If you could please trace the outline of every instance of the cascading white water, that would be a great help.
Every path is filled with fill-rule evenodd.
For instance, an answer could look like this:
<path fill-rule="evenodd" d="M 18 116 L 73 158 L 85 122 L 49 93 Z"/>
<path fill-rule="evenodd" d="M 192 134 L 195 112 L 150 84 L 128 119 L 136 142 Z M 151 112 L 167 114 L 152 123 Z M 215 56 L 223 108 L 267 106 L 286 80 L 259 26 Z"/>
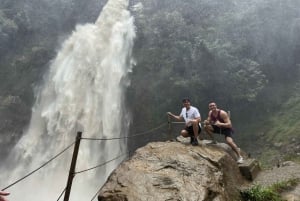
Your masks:
<path fill-rule="evenodd" d="M 83 138 L 109 138 L 126 136 L 129 122 L 126 110 L 123 105 L 124 91 L 128 85 L 127 73 L 131 71 L 132 66 L 131 53 L 135 31 L 133 20 L 128 10 L 128 0 L 109 0 L 103 9 L 95 24 L 90 24 L 78 26 L 71 36 L 64 42 L 60 51 L 52 63 L 43 87 L 38 90 L 36 102 L 33 108 L 31 121 L 27 131 L 16 146 L 8 158 L 7 164 L 1 164 L 1 188 L 7 185 L 38 167 L 75 141 L 76 131 L 83 131 Z M 16 201 L 51 201 L 56 200 L 66 185 L 73 150 L 73 146 L 68 151 L 34 174 L 8 189 L 11 193 L 8 199 Z M 126 142 L 124 138 L 120 140 L 96 141 L 81 140 L 76 171 L 84 170 L 105 162 L 126 153 Z M 106 166 L 78 174 L 74 177 L 70 200 L 74 201 L 91 200 L 113 169 L 121 162 L 122 157 L 107 164 Z"/>

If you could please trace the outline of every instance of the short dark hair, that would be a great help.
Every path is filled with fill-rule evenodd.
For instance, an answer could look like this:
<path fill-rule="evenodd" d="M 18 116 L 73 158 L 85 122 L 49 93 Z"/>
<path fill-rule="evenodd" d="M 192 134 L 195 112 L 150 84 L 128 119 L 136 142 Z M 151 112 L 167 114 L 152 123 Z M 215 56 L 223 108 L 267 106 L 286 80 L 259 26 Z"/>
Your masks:
<path fill-rule="evenodd" d="M 190 99 L 186 97 L 182 99 L 182 101 L 183 103 L 188 102 L 190 102 Z"/>

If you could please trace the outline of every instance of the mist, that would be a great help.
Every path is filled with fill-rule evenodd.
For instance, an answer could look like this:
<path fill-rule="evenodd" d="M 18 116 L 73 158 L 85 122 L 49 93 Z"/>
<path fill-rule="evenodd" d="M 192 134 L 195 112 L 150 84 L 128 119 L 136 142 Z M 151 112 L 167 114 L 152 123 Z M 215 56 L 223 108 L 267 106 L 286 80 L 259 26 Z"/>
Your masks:
<path fill-rule="evenodd" d="M 82 200 L 88 197 L 92 199 L 111 172 L 127 155 L 126 137 L 128 133 L 129 118 L 123 102 L 125 90 L 129 84 L 127 76 L 132 67 L 131 54 L 135 32 L 133 19 L 127 9 L 128 1 L 124 0 L 110 0 L 105 6 L 95 24 L 78 25 L 76 29 L 64 43 L 53 61 L 43 83 L 37 90 L 36 101 L 33 107 L 30 123 L 27 130 L 10 152 L 0 167 L 2 172 L 8 172 L 1 175 L 1 185 L 10 184 L 44 164 L 50 159 L 51 163 L 37 174 L 21 183 L 22 187 L 13 185 L 10 189 L 12 200 L 56 200 L 65 188 L 68 174 L 68 167 L 71 163 L 72 149 L 67 149 L 72 146 L 77 132 L 81 131 L 85 139 L 81 144 L 76 168 L 77 172 L 72 190 L 71 200 Z M 117 140 L 94 140 L 98 138 L 121 138 Z M 67 151 L 59 158 L 54 157 L 63 150 Z M 93 171 L 93 168 L 101 163 L 106 164 Z M 86 171 L 91 167 L 92 171 L 87 175 Z M 37 193 L 28 193 L 34 188 Z M 97 179 L 96 175 L 103 175 Z M 77 175 L 78 174 L 85 174 L 85 176 Z"/>
<path fill-rule="evenodd" d="M 167 122 L 166 112 L 171 111 L 175 113 L 180 111 L 182 97 L 190 97 L 192 104 L 199 108 L 202 118 L 205 119 L 208 112 L 207 104 L 211 101 L 215 101 L 221 109 L 230 110 L 236 133 L 235 140 L 246 151 L 257 157 L 269 156 L 263 160 L 271 165 L 274 160 L 273 156 L 279 158 L 288 155 L 294 157 L 295 153 L 299 153 L 299 126 L 297 121 L 299 117 L 300 39 L 300 0 L 257 0 L 253 1 L 239 0 L 226 0 L 222 1 L 212 0 L 131 0 L 128 8 L 135 19 L 136 33 L 132 56 L 137 61 L 128 74 L 128 79 L 122 80 L 124 86 L 128 86 L 125 91 L 121 107 L 128 116 L 121 130 L 128 129 L 129 136 L 146 131 Z M 1 77 L 0 94 L 0 116 L 2 121 L 0 129 L 1 156 L 5 159 L 24 134 L 31 120 L 32 108 L 38 95 L 33 91 L 40 88 L 46 74 L 61 48 L 63 43 L 72 33 L 78 24 L 94 23 L 106 1 L 89 0 L 85 2 L 72 0 L 50 1 L 28 1 L 24 2 L 1 0 L 0 16 L 0 60 Z M 126 143 L 130 152 L 152 141 L 165 140 L 169 138 L 166 127 L 141 138 L 130 138 Z M 56 127 L 56 121 L 52 121 L 51 127 Z M 85 53 L 81 53 L 80 60 L 84 58 Z M 113 94 L 106 101 L 114 99 Z M 91 82 L 90 78 L 86 77 L 86 82 Z M 175 130 L 173 136 L 179 135 Z M 280 147 L 273 146 L 280 143 Z M 103 129 L 97 126 L 96 130 Z M 93 74 L 93 70 L 87 74 Z"/>

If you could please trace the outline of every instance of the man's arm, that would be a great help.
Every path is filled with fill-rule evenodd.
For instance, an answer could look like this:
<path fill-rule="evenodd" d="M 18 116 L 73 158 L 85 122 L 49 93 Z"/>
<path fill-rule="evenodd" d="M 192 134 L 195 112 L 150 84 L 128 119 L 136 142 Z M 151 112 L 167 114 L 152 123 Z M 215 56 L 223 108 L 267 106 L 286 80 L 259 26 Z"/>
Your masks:
<path fill-rule="evenodd" d="M 197 120 L 198 124 L 199 123 L 201 122 L 201 117 L 198 117 L 194 119 Z"/>
<path fill-rule="evenodd" d="M 201 117 L 198 117 L 193 120 L 196 121 L 198 125 L 201 121 Z"/>
<path fill-rule="evenodd" d="M 207 119 L 204 121 L 204 125 L 209 125 L 211 121 L 210 115 L 211 117 L 211 111 L 209 111 Z"/>
<path fill-rule="evenodd" d="M 232 126 L 231 121 L 228 115 L 225 111 L 221 110 L 220 112 L 220 116 L 224 121 L 224 123 L 222 123 L 219 121 L 218 121 L 214 124 L 219 127 L 227 128 L 231 128 Z"/>
<path fill-rule="evenodd" d="M 197 117 L 193 119 L 191 119 L 191 120 L 187 122 L 187 125 L 193 122 L 195 122 L 199 124 L 201 121 L 201 117 Z"/>
<path fill-rule="evenodd" d="M 178 116 L 173 114 L 174 113 L 168 112 L 167 114 L 177 120 L 180 121 L 184 120 L 182 116 Z"/>

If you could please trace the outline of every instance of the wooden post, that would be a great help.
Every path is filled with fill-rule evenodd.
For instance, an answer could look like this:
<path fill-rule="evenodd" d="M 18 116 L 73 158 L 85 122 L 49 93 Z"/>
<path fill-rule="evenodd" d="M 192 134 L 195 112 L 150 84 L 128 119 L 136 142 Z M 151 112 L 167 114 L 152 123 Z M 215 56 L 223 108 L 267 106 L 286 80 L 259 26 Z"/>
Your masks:
<path fill-rule="evenodd" d="M 76 166 L 76 164 L 78 153 L 80 142 L 82 134 L 82 132 L 77 132 L 76 140 L 73 153 L 70 169 L 67 183 L 66 190 L 64 198 L 64 201 L 69 201 L 69 198 L 71 190 L 73 178 L 75 176 L 74 174 Z"/>

